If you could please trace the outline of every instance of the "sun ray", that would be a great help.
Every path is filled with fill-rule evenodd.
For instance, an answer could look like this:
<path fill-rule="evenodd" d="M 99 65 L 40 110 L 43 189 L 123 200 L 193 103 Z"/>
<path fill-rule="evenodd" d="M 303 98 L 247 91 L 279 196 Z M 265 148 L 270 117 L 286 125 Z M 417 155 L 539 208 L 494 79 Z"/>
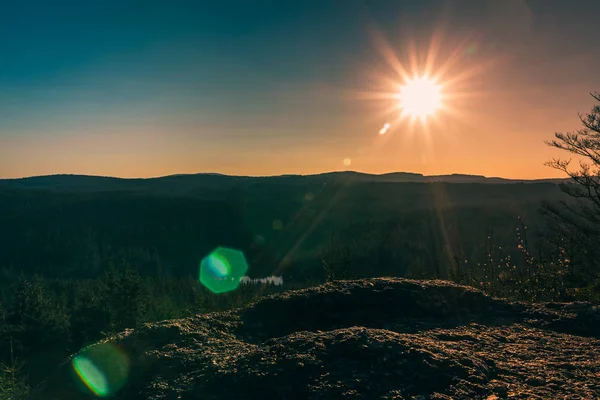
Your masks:
<path fill-rule="evenodd" d="M 436 59 L 440 50 L 441 44 L 440 37 L 438 33 L 434 33 L 431 38 L 429 46 L 429 49 L 427 53 L 427 57 L 425 63 L 424 72 L 425 76 L 432 76 L 433 71 Z"/>
<path fill-rule="evenodd" d="M 372 91 L 368 92 L 364 91 L 366 92 L 358 92 L 356 96 L 358 99 L 371 100 L 394 100 L 398 99 L 398 95 L 397 93 L 389 92 L 384 92 Z"/>
<path fill-rule="evenodd" d="M 414 40 L 410 40 L 408 44 L 408 53 L 409 61 L 413 79 L 415 78 L 418 70 L 418 55 L 417 48 L 416 44 Z"/>
<path fill-rule="evenodd" d="M 370 33 L 373 40 L 377 49 L 391 68 L 397 73 L 398 77 L 403 80 L 408 79 L 410 75 L 408 71 L 403 67 L 402 62 L 398 58 L 395 52 L 390 44 L 383 34 L 376 28 L 372 28 Z"/>

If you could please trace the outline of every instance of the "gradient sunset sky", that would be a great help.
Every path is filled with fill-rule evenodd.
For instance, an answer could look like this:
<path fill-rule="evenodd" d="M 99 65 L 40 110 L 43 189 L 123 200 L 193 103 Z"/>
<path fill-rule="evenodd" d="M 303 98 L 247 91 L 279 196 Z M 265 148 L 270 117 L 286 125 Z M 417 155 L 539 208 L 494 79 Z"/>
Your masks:
<path fill-rule="evenodd" d="M 403 0 L 251 0 L 179 1 L 47 0 L 41 1 L 6 1 L 0 9 L 0 178 L 66 173 L 126 177 L 146 177 L 185 173 L 214 172 L 239 175 L 307 174 L 347 169 L 372 173 L 406 171 L 430 174 L 464 173 L 513 178 L 561 177 L 560 173 L 542 164 L 560 153 L 543 144 L 557 132 L 579 129 L 578 112 L 588 112 L 594 103 L 588 93 L 600 90 L 600 1 L 596 0 Z M 397 101 L 389 98 L 403 84 L 398 69 L 422 74 L 427 64 L 444 88 L 444 108 L 424 123 L 400 119 Z M 378 133 L 386 122 L 392 124 L 384 136 Z"/>

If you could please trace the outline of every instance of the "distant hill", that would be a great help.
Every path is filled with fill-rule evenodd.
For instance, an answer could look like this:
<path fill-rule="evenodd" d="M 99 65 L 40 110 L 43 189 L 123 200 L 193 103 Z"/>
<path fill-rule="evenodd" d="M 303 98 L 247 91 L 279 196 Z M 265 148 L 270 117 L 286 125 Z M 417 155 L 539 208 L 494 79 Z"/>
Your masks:
<path fill-rule="evenodd" d="M 483 239 L 493 229 L 495 245 L 516 250 L 514 245 L 517 216 L 528 222 L 531 244 L 543 223 L 539 211 L 541 202 L 569 200 L 556 184 L 563 180 L 539 180 L 523 181 L 463 175 L 426 176 L 401 172 L 381 175 L 372 175 L 353 172 L 332 172 L 305 176 L 244 177 L 213 174 L 179 175 L 147 179 L 125 179 L 89 176 L 61 175 L 5 180 L 0 181 L 0 269 L 26 271 L 48 275 L 97 276 L 113 254 L 128 258 L 131 264 L 149 273 L 160 270 L 175 275 L 195 274 L 198 260 L 217 246 L 227 246 L 242 250 L 251 264 L 253 278 L 298 271 L 313 275 L 322 273 L 321 252 L 326 249 L 333 235 L 356 245 L 355 265 L 373 265 L 379 274 L 405 274 L 404 267 L 420 263 L 444 271 L 454 262 L 447 255 L 447 246 L 471 259 L 479 259 L 483 251 Z"/>
<path fill-rule="evenodd" d="M 161 192 L 178 195 L 204 190 L 227 190 L 238 187 L 240 188 L 265 183 L 292 185 L 319 184 L 386 182 L 384 183 L 422 183 L 435 182 L 458 183 L 505 184 L 524 183 L 565 183 L 568 179 L 552 179 L 518 180 L 476 175 L 467 175 L 459 174 L 426 176 L 421 174 L 402 172 L 387 173 L 378 175 L 348 171 L 344 172 L 333 172 L 311 175 L 288 175 L 259 177 L 235 176 L 207 173 L 183 175 L 176 175 L 154 178 L 141 178 L 129 179 L 109 177 L 77 175 L 57 175 L 41 176 L 13 179 L 0 179 L 0 188 L 31 189 L 61 191 L 92 192 L 113 191 L 120 191 Z"/>

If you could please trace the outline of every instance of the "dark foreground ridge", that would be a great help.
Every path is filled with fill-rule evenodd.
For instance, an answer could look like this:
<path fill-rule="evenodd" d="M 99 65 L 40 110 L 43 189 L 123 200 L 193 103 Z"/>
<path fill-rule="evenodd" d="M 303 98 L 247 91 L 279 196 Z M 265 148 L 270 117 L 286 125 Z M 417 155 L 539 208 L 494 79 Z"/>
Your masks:
<path fill-rule="evenodd" d="M 148 324 L 139 329 L 123 332 L 103 342 L 117 344 L 130 360 L 130 372 L 125 386 L 116 394 L 115 399 L 488 399 L 597 399 L 600 394 L 600 307 L 584 303 L 525 305 L 491 298 L 476 290 L 442 281 L 421 281 L 387 278 L 341 281 L 264 298 L 248 307 L 232 311 Z M 78 387 L 70 359 L 32 395 L 31 399 L 90 399 Z"/>

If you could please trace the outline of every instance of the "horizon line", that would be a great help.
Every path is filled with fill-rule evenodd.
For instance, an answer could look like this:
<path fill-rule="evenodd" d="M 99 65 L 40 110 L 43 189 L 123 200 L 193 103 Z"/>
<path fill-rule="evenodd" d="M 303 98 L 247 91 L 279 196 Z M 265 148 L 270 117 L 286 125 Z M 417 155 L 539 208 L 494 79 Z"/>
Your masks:
<path fill-rule="evenodd" d="M 499 176 L 487 176 L 478 174 L 460 173 L 454 173 L 426 175 L 422 173 L 405 171 L 392 171 L 381 173 L 373 173 L 351 170 L 335 170 L 308 174 L 297 174 L 287 173 L 268 175 L 240 175 L 215 172 L 207 172 L 183 173 L 144 177 L 124 177 L 104 175 L 95 175 L 71 173 L 61 173 L 41 175 L 36 175 L 16 177 L 0 177 L 0 181 L 19 180 L 65 176 L 74 177 L 104 178 L 107 179 L 132 180 L 145 180 L 187 176 L 207 175 L 238 178 L 266 178 L 289 177 L 306 177 L 330 174 L 355 174 L 371 176 L 381 176 L 397 174 L 415 175 L 426 178 L 462 176 L 490 179 L 499 179 L 511 181 L 527 181 L 550 180 L 562 180 L 569 179 L 569 177 L 515 178 L 507 178 Z"/>

